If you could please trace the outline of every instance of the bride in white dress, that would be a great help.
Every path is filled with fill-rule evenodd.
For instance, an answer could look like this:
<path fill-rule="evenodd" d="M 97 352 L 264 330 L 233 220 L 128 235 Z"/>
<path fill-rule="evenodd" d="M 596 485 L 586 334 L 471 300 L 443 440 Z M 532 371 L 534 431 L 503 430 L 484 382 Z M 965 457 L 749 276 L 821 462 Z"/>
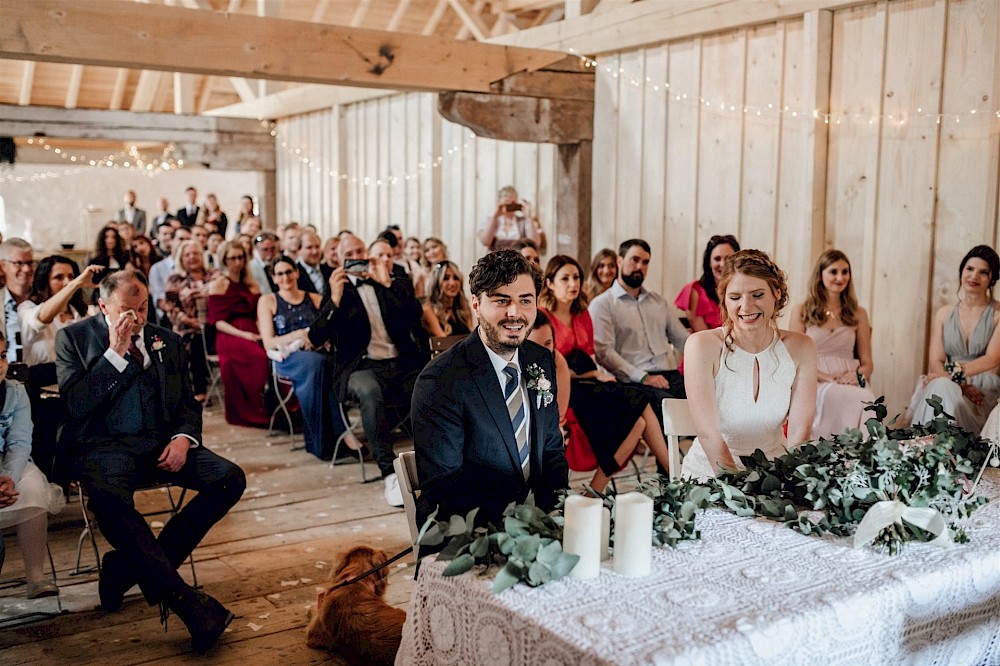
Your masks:
<path fill-rule="evenodd" d="M 815 409 L 817 358 L 814 342 L 806 335 L 777 328 L 777 316 L 788 301 L 788 291 L 784 273 L 765 253 L 757 250 L 741 250 L 727 259 L 718 287 L 722 309 L 722 327 L 693 334 L 685 344 L 685 384 L 688 402 L 699 435 L 682 464 L 682 476 L 699 479 L 715 476 L 721 470 L 742 468 L 736 458 L 760 448 L 768 459 L 785 453 L 789 441 L 796 444 L 809 439 Z"/>

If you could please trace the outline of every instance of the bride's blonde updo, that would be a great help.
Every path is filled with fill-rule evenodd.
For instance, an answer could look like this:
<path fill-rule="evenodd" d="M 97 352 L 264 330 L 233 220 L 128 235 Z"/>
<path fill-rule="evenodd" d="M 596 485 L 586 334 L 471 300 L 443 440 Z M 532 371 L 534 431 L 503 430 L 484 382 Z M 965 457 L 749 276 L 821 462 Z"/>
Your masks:
<path fill-rule="evenodd" d="M 717 292 L 721 306 L 720 311 L 727 349 L 731 351 L 733 323 L 729 318 L 725 295 L 729 282 L 738 274 L 763 280 L 769 287 L 776 300 L 775 310 L 769 323 L 775 328 L 777 319 L 789 300 L 786 275 L 766 253 L 756 249 L 745 249 L 737 252 L 727 258 L 724 265 L 722 275 L 717 286 Z"/>

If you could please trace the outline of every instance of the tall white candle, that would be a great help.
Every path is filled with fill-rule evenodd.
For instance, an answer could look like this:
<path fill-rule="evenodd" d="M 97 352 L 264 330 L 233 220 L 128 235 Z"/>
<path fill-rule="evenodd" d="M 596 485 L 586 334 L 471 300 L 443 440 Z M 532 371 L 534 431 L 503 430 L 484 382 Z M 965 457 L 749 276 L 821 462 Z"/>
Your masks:
<path fill-rule="evenodd" d="M 602 510 L 601 548 L 601 562 L 610 559 L 610 526 L 611 516 L 609 508 L 603 507 Z"/>
<path fill-rule="evenodd" d="M 641 577 L 649 574 L 651 569 L 653 505 L 652 499 L 640 493 L 632 492 L 618 496 L 615 505 L 615 529 L 614 570 L 621 575 L 629 577 Z"/>
<path fill-rule="evenodd" d="M 597 498 L 590 498 L 580 495 L 572 495 L 566 498 L 564 518 L 563 551 L 577 555 L 581 558 L 569 574 L 570 578 L 586 579 L 595 578 L 599 575 L 600 569 L 601 526 L 602 520 L 602 501 Z"/>

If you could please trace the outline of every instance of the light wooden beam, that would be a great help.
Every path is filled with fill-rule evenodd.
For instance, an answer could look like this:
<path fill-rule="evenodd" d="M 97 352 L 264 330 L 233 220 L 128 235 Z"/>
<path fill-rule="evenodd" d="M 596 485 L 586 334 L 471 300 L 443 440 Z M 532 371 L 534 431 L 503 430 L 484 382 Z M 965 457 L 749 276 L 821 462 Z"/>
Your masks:
<path fill-rule="evenodd" d="M 493 3 L 494 11 L 497 13 L 507 12 L 512 13 L 517 13 L 537 10 L 549 8 L 563 4 L 564 0 L 507 0 L 504 2 Z"/>
<path fill-rule="evenodd" d="M 120 110 L 122 106 L 129 73 L 129 70 L 125 68 L 117 68 L 115 79 L 113 86 L 109 107 L 112 110 Z"/>
<path fill-rule="evenodd" d="M 449 5 L 462 21 L 463 25 L 458 34 L 457 39 L 464 39 L 469 33 L 478 41 L 484 41 L 489 33 L 489 29 L 482 20 L 480 14 L 485 4 L 485 0 L 476 0 L 473 6 L 469 6 L 462 0 L 448 0 Z"/>
<path fill-rule="evenodd" d="M 156 94 L 158 90 L 162 74 L 158 71 L 143 70 L 140 75 L 134 92 L 130 110 L 137 112 L 146 112 L 152 109 Z"/>
<path fill-rule="evenodd" d="M 82 82 L 83 72 L 83 65 L 73 65 L 70 72 L 70 76 L 67 88 L 67 92 L 64 104 L 65 108 L 70 109 L 74 109 L 77 105 Z"/>
<path fill-rule="evenodd" d="M 600 0 L 595 6 L 591 8 L 591 12 L 582 12 L 579 16 L 588 13 L 593 13 L 599 15 L 611 12 L 626 6 L 632 4 L 633 0 Z M 567 11 L 567 18 L 575 18 L 575 16 L 571 17 Z M 567 0 L 567 7 L 568 5 L 571 0 Z"/>
<path fill-rule="evenodd" d="M 606 4 L 609 0 L 603 0 L 600 3 L 596 0 L 565 0 L 564 5 L 564 15 L 566 19 L 572 19 L 593 12 L 597 6 Z M 633 0 L 626 0 L 630 3 Z"/>
<path fill-rule="evenodd" d="M 448 0 L 439 0 L 421 33 L 424 36 L 430 36 L 435 34 L 440 23 L 448 7 Z"/>
<path fill-rule="evenodd" d="M 178 73 L 173 73 L 173 91 L 174 101 L 173 105 L 175 114 L 187 114 L 194 113 L 195 108 L 194 99 L 194 76 Z"/>
<path fill-rule="evenodd" d="M 386 28 L 387 31 L 396 31 L 399 27 L 406 13 L 412 4 L 412 0 L 399 0 L 398 4 Z"/>
<path fill-rule="evenodd" d="M 337 104 L 349 104 L 396 94 L 397 91 L 391 90 L 310 84 L 306 84 L 284 90 L 269 96 L 260 98 L 252 102 L 244 102 L 205 111 L 205 115 L 245 118 L 268 118 L 273 119 L 307 113 L 322 109 L 328 109 Z"/>
<path fill-rule="evenodd" d="M 229 80 L 237 94 L 242 102 L 252 102 L 254 101 L 259 97 L 248 80 L 238 77 L 229 77 Z"/>
<path fill-rule="evenodd" d="M 316 23 L 322 22 L 328 8 L 330 0 L 319 0 L 315 7 L 311 18 L 311 22 Z M 239 0 L 233 0 L 231 1 L 239 2 Z"/>
<path fill-rule="evenodd" d="M 837 9 L 864 4 L 871 4 L 870 0 L 642 0 L 603 14 L 595 12 L 572 19 L 549 24 L 490 39 L 490 43 L 555 49 L 580 53 L 597 54 L 628 50 L 709 33 L 717 33 L 740 27 L 763 24 L 802 16 L 808 11 Z"/>
<path fill-rule="evenodd" d="M 200 114 L 204 113 L 208 108 L 215 86 L 218 77 L 210 76 L 206 76 L 203 81 L 201 90 L 198 96 L 198 101 L 196 107 L 196 112 Z"/>
<path fill-rule="evenodd" d="M 446 40 L 437 38 L 235 14 L 209 12 L 123 2 L 80 3 L 70 0 L 0 0 L 0 58 L 81 64 L 212 75 L 412 90 L 488 90 L 490 83 L 517 72 L 534 71 L 562 59 L 562 53 Z M 178 46 L 177 35 L 185 35 L 183 48 Z"/>
<path fill-rule="evenodd" d="M 24 106 L 30 104 L 34 80 L 35 68 L 36 63 L 33 61 L 26 61 L 24 65 L 19 93 L 18 104 Z"/>
<path fill-rule="evenodd" d="M 364 21 L 371 7 L 373 0 L 361 0 L 356 8 L 349 25 L 352 27 L 360 27 Z"/>

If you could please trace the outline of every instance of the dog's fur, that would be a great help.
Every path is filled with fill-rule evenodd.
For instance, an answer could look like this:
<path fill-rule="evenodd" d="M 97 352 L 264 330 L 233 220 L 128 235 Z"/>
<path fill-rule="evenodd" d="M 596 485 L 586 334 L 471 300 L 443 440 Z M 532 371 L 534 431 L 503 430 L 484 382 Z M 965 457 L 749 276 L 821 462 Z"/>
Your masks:
<path fill-rule="evenodd" d="M 307 629 L 307 644 L 310 648 L 332 650 L 352 664 L 393 664 L 401 641 L 402 628 L 406 618 L 405 611 L 391 607 L 383 599 L 389 571 L 383 569 L 353 584 L 334 590 L 332 588 L 386 562 L 389 558 L 385 551 L 359 545 L 343 554 L 333 572 L 327 589 L 318 593 L 316 609 L 310 609 L 311 619 Z"/>

